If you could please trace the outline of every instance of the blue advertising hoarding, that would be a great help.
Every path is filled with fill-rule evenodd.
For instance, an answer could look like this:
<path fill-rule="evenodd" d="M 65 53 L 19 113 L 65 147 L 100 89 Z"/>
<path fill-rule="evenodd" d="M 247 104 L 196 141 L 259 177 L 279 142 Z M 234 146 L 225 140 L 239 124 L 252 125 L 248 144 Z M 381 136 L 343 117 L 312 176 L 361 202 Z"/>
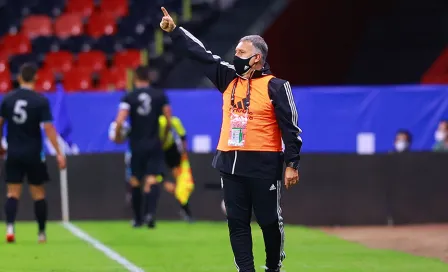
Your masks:
<path fill-rule="evenodd" d="M 435 86 L 340 87 L 310 87 L 292 88 L 299 114 L 299 125 L 303 131 L 303 152 L 356 152 L 360 134 L 367 133 L 374 136 L 374 152 L 391 151 L 396 131 L 401 128 L 410 130 L 414 137 L 413 150 L 429 150 L 434 143 L 434 133 L 440 120 L 448 117 L 448 86 Z M 65 93 L 61 90 L 47 95 L 50 101 L 57 128 L 69 146 L 75 146 L 80 153 L 113 152 L 123 152 L 127 145 L 117 145 L 108 139 L 109 124 L 114 120 L 123 92 L 99 92 Z M 167 94 L 173 109 L 173 114 L 181 118 L 187 131 L 190 149 L 194 146 L 194 138 L 208 139 L 212 151 L 217 145 L 222 117 L 222 96 L 217 90 L 209 90 L 168 90 Z"/>

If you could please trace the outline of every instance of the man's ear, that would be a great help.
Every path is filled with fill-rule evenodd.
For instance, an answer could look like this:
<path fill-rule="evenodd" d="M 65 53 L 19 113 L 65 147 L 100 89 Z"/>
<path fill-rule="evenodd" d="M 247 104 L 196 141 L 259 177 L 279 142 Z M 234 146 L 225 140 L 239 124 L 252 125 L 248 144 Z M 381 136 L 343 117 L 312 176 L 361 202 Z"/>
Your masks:
<path fill-rule="evenodd" d="M 262 59 L 261 54 L 256 54 L 254 58 L 254 65 L 260 63 L 261 63 Z"/>

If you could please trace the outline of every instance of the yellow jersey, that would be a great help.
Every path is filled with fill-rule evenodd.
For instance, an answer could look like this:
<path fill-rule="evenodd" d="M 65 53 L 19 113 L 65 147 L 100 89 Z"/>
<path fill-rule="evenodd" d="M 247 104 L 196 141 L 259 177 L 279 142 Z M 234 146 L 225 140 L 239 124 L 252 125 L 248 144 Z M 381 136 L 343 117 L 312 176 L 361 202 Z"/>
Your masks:
<path fill-rule="evenodd" d="M 167 150 L 168 149 L 180 139 L 183 139 L 186 135 L 186 131 L 181 121 L 178 117 L 172 115 L 171 120 L 171 128 L 172 128 L 168 133 L 167 138 L 164 144 L 163 145 L 163 150 Z M 163 140 L 164 133 L 167 125 L 167 120 L 165 116 L 161 115 L 159 118 L 159 131 L 160 139 Z M 177 136 L 173 134 L 177 134 L 178 138 Z"/>

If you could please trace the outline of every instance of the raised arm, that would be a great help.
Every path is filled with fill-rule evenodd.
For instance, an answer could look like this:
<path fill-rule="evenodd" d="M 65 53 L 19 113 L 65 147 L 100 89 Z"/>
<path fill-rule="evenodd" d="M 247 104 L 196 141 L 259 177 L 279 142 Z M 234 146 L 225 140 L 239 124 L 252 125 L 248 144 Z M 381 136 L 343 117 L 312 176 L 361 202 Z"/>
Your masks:
<path fill-rule="evenodd" d="M 235 70 L 234 66 L 222 60 L 219 56 L 215 55 L 210 51 L 205 48 L 204 44 L 184 28 L 176 26 L 173 20 L 165 8 L 162 7 L 162 11 L 164 15 L 160 24 L 161 29 L 170 34 L 173 41 L 173 48 L 175 53 L 187 57 L 197 63 L 198 66 L 220 91 L 220 92 L 224 92 L 229 84 L 236 76 Z"/>

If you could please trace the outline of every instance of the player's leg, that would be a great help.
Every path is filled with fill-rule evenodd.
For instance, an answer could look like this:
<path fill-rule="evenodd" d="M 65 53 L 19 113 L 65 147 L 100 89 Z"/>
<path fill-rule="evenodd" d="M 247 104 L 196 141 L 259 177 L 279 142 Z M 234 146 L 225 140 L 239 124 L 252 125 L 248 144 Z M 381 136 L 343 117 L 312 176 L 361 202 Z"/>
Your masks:
<path fill-rule="evenodd" d="M 30 163 L 27 168 L 27 176 L 29 184 L 29 188 L 32 198 L 34 202 L 34 208 L 35 218 L 37 222 L 38 226 L 38 242 L 42 243 L 46 242 L 46 226 L 48 215 L 48 207 L 46 199 L 46 192 L 44 186 L 44 184 L 50 180 L 46 165 L 45 163 L 40 161 L 35 163 Z"/>
<path fill-rule="evenodd" d="M 251 222 L 252 208 L 250 193 L 250 189 L 248 186 L 248 181 L 243 178 L 232 175 L 225 174 L 221 174 L 221 180 L 223 191 L 225 207 L 226 207 L 228 225 L 231 244 L 235 259 L 235 264 L 240 272 L 255 272 L 254 262 L 252 250 Z"/>
<path fill-rule="evenodd" d="M 176 162 L 176 157 L 174 153 L 173 155 L 173 148 L 175 148 L 175 144 L 174 144 L 166 150 L 164 152 L 164 157 L 165 163 L 171 171 L 174 180 L 176 180 L 179 174 L 179 166 L 180 162 Z M 164 186 L 166 191 L 171 194 L 174 195 L 175 189 L 176 186 L 175 181 L 171 181 L 166 179 L 164 179 Z M 177 149 L 174 150 L 177 151 Z"/>
<path fill-rule="evenodd" d="M 134 176 L 131 176 L 129 182 L 130 186 L 131 196 L 132 209 L 134 214 L 133 225 L 135 227 L 140 227 L 143 223 L 142 212 L 141 207 L 142 209 L 142 196 L 141 185 L 138 178 Z"/>
<path fill-rule="evenodd" d="M 126 170 L 125 181 L 125 201 L 127 205 L 131 206 L 132 200 L 132 188 L 130 182 L 132 174 L 131 176 L 130 166 L 129 168 L 128 166 Z"/>
<path fill-rule="evenodd" d="M 19 200 L 21 195 L 22 189 L 22 184 L 24 176 L 24 171 L 20 161 L 8 158 L 5 163 L 5 169 L 7 188 L 7 197 L 4 208 L 6 217 L 6 238 L 7 242 L 15 242 L 15 233 L 14 226 L 18 208 Z"/>
<path fill-rule="evenodd" d="M 143 178 L 144 172 L 141 155 L 137 153 L 133 153 L 131 160 L 131 176 L 129 182 L 131 189 L 132 207 L 134 215 L 133 224 L 134 227 L 140 227 L 143 223 L 142 212 L 141 207 L 142 209 L 142 198 L 141 185 L 140 180 Z"/>
<path fill-rule="evenodd" d="M 265 246 L 267 271 L 271 272 L 280 271 L 285 256 L 284 247 L 284 232 L 283 219 L 281 215 L 282 211 L 280 206 L 281 190 L 281 181 L 269 180 L 254 180 L 252 183 L 252 199 L 255 215 L 262 230 Z"/>
<path fill-rule="evenodd" d="M 160 195 L 160 185 L 157 181 L 157 175 L 153 174 L 150 174 L 145 177 L 145 182 L 143 188 L 145 200 L 144 210 L 145 218 L 145 223 L 147 223 L 148 227 L 153 228 L 155 227 L 155 223 L 158 200 Z"/>
<path fill-rule="evenodd" d="M 38 226 L 38 242 L 42 243 L 46 242 L 46 225 L 48 213 L 48 208 L 45 193 L 45 189 L 43 185 L 31 185 L 30 183 L 29 188 L 31 195 L 34 202 L 34 208 L 35 218 L 37 222 Z"/>
<path fill-rule="evenodd" d="M 160 194 L 161 189 L 160 184 L 157 179 L 159 175 L 163 174 L 163 168 L 164 158 L 162 150 L 154 150 L 147 154 L 146 163 L 145 179 L 143 188 L 145 197 L 145 212 L 144 210 L 145 217 L 145 221 L 150 228 L 155 227 L 156 213 L 157 209 L 157 205 Z"/>

